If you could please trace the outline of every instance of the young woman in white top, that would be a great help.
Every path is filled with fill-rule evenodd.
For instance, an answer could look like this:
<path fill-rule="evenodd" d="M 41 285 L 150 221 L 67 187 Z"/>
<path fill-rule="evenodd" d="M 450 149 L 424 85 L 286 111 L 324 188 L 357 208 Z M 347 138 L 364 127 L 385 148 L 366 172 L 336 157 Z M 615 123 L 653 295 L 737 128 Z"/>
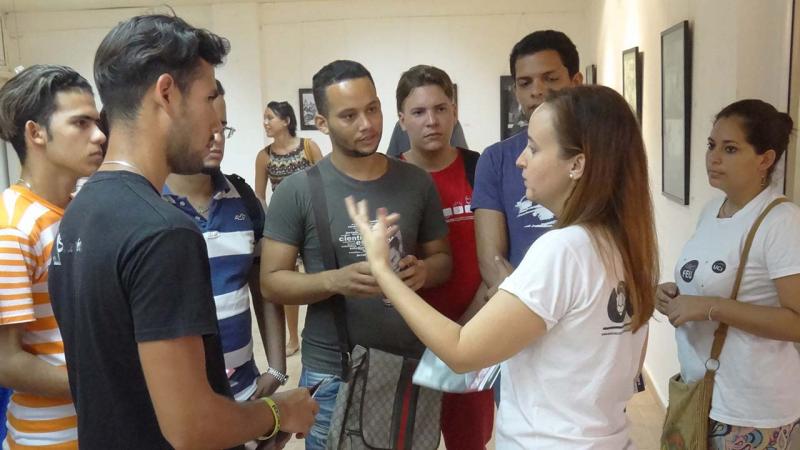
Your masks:
<path fill-rule="evenodd" d="M 624 409 L 634 392 L 633 381 L 639 370 L 658 277 L 656 246 L 645 150 L 637 122 L 624 98 L 603 86 L 584 86 L 556 92 L 534 112 L 528 130 L 528 145 L 516 161 L 525 181 L 526 196 L 557 215 L 558 227 L 538 239 L 531 247 L 519 267 L 501 284 L 499 290 L 474 318 L 462 327 L 441 315 L 403 284 L 388 265 L 386 237 L 399 217 L 379 208 L 375 226 L 370 225 L 367 205 L 348 199 L 350 214 L 364 238 L 371 270 L 384 292 L 420 339 L 453 369 L 463 373 L 502 362 L 502 397 L 497 418 L 496 444 L 498 449 L 632 449 Z"/>
<path fill-rule="evenodd" d="M 793 124 L 790 116 L 759 100 L 742 100 L 725 107 L 716 117 L 708 142 L 706 161 L 709 183 L 726 195 L 710 202 L 702 212 L 694 235 L 686 244 L 675 268 L 675 282 L 659 285 L 657 295 L 659 311 L 667 315 L 675 327 L 682 378 L 688 383 L 703 377 L 714 333 L 720 322 L 728 323 L 729 328 L 720 358 L 712 397 L 709 444 L 712 449 L 738 449 L 745 441 L 750 449 L 789 449 L 792 431 L 797 429 L 800 416 L 800 356 L 792 343 L 800 340 L 800 208 L 790 203 L 780 204 L 769 213 L 756 233 L 743 276 L 737 300 L 729 299 L 745 239 L 756 218 L 769 203 L 782 196 L 780 187 L 772 185 L 771 178 L 776 163 L 786 150 Z"/>

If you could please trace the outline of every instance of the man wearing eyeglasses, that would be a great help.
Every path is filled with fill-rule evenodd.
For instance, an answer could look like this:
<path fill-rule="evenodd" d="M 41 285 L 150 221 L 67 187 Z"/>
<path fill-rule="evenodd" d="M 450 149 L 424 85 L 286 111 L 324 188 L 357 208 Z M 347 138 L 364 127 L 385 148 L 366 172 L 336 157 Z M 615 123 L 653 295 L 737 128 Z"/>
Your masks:
<path fill-rule="evenodd" d="M 262 301 L 259 282 L 260 263 L 256 256 L 260 254 L 259 244 L 264 226 L 264 212 L 252 189 L 237 175 L 223 175 L 220 167 L 224 154 L 225 140 L 234 134 L 235 129 L 228 126 L 223 85 L 217 80 L 218 97 L 212 102 L 223 126 L 222 132 L 215 134 L 211 151 L 204 161 L 204 168 L 201 173 L 192 175 L 169 174 L 162 197 L 193 218 L 203 234 L 206 242 L 219 327 L 228 378 L 233 395 L 238 402 L 270 395 L 288 380 L 286 372 L 284 317 L 282 306 Z M 251 295 L 269 365 L 268 370 L 261 375 L 254 361 L 250 306 Z"/>

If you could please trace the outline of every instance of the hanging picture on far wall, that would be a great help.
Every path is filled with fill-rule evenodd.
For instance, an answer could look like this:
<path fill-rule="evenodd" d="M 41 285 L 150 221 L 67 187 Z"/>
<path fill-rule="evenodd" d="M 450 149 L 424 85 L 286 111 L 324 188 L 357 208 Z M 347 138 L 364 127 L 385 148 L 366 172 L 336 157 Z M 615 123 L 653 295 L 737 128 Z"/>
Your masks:
<path fill-rule="evenodd" d="M 527 121 L 524 113 L 516 98 L 514 91 L 514 80 L 512 76 L 500 76 L 500 138 L 503 140 L 527 128 Z"/>
<path fill-rule="evenodd" d="M 593 85 L 597 84 L 597 68 L 595 64 L 590 64 L 592 65 L 587 66 L 585 70 L 585 78 L 584 83 L 587 85 Z"/>
<path fill-rule="evenodd" d="M 317 113 L 317 109 L 313 95 L 313 90 L 309 88 L 300 88 L 299 93 L 300 119 L 301 130 L 317 130 L 315 123 L 315 117 Z"/>
<path fill-rule="evenodd" d="M 634 47 L 624 51 L 622 56 L 623 68 L 623 95 L 636 113 L 637 117 L 641 124 L 642 112 L 642 98 L 641 94 L 642 80 L 642 75 L 638 47 Z"/>
<path fill-rule="evenodd" d="M 691 50 L 688 21 L 684 21 L 661 33 L 661 69 L 662 141 L 662 191 L 665 196 L 683 205 L 689 205 L 690 136 L 691 88 Z"/>

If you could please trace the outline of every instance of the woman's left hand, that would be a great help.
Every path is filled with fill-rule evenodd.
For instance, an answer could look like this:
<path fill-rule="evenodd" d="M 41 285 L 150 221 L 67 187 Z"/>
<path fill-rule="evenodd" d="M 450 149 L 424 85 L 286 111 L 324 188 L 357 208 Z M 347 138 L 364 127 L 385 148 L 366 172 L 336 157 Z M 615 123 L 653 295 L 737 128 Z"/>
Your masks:
<path fill-rule="evenodd" d="M 399 214 L 394 213 L 388 216 L 386 208 L 379 208 L 376 213 L 376 220 L 374 224 L 370 224 L 367 200 L 361 200 L 356 204 L 352 196 L 348 196 L 345 200 L 346 208 L 351 219 L 361 235 L 367 255 L 367 258 L 371 267 L 378 267 L 384 264 L 391 269 L 389 261 L 389 251 L 388 238 L 394 234 L 397 229 L 396 224 L 399 219 Z"/>
<path fill-rule="evenodd" d="M 688 322 L 695 321 L 707 321 L 710 308 L 714 305 L 714 299 L 710 297 L 687 295 L 678 295 L 670 300 L 666 307 L 666 313 L 671 323 L 676 327 Z"/>

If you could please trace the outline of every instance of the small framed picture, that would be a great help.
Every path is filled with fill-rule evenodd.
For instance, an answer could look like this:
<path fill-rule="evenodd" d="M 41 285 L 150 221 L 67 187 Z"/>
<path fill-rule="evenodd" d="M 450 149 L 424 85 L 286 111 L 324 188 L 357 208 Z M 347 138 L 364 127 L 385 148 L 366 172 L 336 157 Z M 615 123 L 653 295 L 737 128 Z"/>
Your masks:
<path fill-rule="evenodd" d="M 300 119 L 300 126 L 301 130 L 317 130 L 315 122 L 315 117 L 317 113 L 317 109 L 314 98 L 312 89 L 308 88 L 300 88 L 299 93 Z"/>
<path fill-rule="evenodd" d="M 597 84 L 597 68 L 595 64 L 590 64 L 592 65 L 587 66 L 585 70 L 585 85 L 593 85 Z"/>
<path fill-rule="evenodd" d="M 514 78 L 511 76 L 500 76 L 500 139 L 504 140 L 521 131 L 527 128 L 527 120 L 523 111 L 516 98 L 514 88 Z"/>
<path fill-rule="evenodd" d="M 622 56 L 623 68 L 623 96 L 628 101 L 632 108 L 636 113 L 637 117 L 641 124 L 642 112 L 642 97 L 641 93 L 642 83 L 642 74 L 640 61 L 638 47 L 634 47 L 624 51 Z"/>

